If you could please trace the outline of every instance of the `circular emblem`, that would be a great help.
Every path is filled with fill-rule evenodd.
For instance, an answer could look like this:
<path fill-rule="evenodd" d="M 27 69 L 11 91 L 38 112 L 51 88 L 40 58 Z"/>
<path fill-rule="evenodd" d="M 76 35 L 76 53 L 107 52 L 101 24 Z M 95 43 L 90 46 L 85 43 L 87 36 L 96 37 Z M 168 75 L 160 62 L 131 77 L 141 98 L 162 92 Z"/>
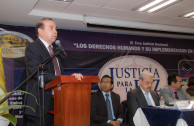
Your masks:
<path fill-rule="evenodd" d="M 167 84 L 167 74 L 166 70 L 163 68 L 164 67 L 154 60 L 153 59 L 142 56 L 132 55 L 128 55 L 130 56 L 123 56 L 115 58 L 106 63 L 100 70 L 98 75 L 100 78 L 104 75 L 110 75 L 112 78 L 114 83 L 113 90 L 115 92 L 121 96 L 121 101 L 122 101 L 126 100 L 127 96 L 127 92 L 136 88 L 140 85 L 138 83 L 139 79 L 139 75 L 145 70 L 151 72 L 154 76 L 153 80 L 152 89 L 156 91 L 160 91 L 160 90 L 163 86 Z"/>
<path fill-rule="evenodd" d="M 1 45 L 2 57 L 9 58 L 15 58 L 24 57 L 25 55 L 25 49 L 27 45 L 31 42 L 33 42 L 33 39 L 26 35 L 21 33 L 10 31 L 0 31 L 0 41 Z"/>

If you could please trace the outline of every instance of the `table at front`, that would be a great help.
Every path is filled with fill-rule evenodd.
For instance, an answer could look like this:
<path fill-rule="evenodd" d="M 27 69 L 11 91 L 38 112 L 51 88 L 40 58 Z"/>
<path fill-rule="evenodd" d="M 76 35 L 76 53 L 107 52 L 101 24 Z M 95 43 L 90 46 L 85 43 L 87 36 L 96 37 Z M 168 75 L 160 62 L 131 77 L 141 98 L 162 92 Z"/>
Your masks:
<path fill-rule="evenodd" d="M 194 126 L 194 110 L 180 110 L 168 108 L 149 107 L 142 107 L 144 108 L 139 108 L 136 112 L 133 119 L 135 124 L 135 126 Z"/>

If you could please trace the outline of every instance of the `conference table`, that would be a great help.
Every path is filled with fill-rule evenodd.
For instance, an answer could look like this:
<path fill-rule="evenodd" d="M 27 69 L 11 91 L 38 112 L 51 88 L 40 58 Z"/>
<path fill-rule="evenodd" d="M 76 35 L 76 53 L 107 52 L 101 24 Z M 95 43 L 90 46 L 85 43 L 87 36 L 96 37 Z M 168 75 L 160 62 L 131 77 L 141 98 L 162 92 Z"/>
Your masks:
<path fill-rule="evenodd" d="M 142 108 L 138 108 L 135 114 L 133 119 L 134 121 L 135 126 L 194 126 L 194 110 L 192 109 L 187 109 L 181 110 L 170 108 L 151 107 L 144 107 Z"/>

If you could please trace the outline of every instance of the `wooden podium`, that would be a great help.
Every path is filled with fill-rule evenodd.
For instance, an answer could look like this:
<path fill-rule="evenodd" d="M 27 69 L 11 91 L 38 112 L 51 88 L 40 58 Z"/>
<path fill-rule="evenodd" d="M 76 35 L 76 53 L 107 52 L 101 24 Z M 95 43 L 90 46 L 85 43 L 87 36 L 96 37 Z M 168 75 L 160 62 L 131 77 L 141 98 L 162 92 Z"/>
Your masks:
<path fill-rule="evenodd" d="M 96 83 L 100 82 L 98 76 L 84 76 L 84 77 L 81 81 L 77 80 L 74 76 L 70 75 L 63 75 L 54 79 L 47 84 L 46 83 L 45 90 L 52 89 L 54 89 L 54 126 L 90 126 L 90 122 L 91 94 L 91 85 L 92 83 Z"/>

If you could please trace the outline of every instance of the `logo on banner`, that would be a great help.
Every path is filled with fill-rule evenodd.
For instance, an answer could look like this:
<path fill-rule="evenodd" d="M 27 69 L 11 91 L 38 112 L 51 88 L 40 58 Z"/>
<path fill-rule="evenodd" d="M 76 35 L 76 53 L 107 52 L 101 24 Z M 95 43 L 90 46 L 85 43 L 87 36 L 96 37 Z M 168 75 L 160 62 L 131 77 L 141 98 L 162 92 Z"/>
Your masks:
<path fill-rule="evenodd" d="M 168 75 L 166 71 L 161 64 L 154 60 L 153 59 L 142 56 L 132 55 L 128 55 L 130 56 L 123 56 L 115 58 L 106 63 L 100 70 L 98 75 L 100 78 L 104 75 L 110 75 L 113 79 L 114 84 L 113 91 L 121 95 L 121 101 L 122 101 L 126 100 L 127 96 L 127 92 L 136 88 L 139 86 L 138 82 L 140 73 L 144 71 L 148 71 L 152 73 L 154 75 L 152 89 L 156 91 L 159 91 L 163 86 L 167 84 L 167 75 Z"/>
<path fill-rule="evenodd" d="M 26 35 L 18 32 L 10 31 L 0 31 L 0 39 L 2 54 L 3 57 L 10 58 L 15 58 L 24 57 L 25 55 L 25 49 L 27 45 L 31 42 L 33 42 L 33 39 Z"/>

